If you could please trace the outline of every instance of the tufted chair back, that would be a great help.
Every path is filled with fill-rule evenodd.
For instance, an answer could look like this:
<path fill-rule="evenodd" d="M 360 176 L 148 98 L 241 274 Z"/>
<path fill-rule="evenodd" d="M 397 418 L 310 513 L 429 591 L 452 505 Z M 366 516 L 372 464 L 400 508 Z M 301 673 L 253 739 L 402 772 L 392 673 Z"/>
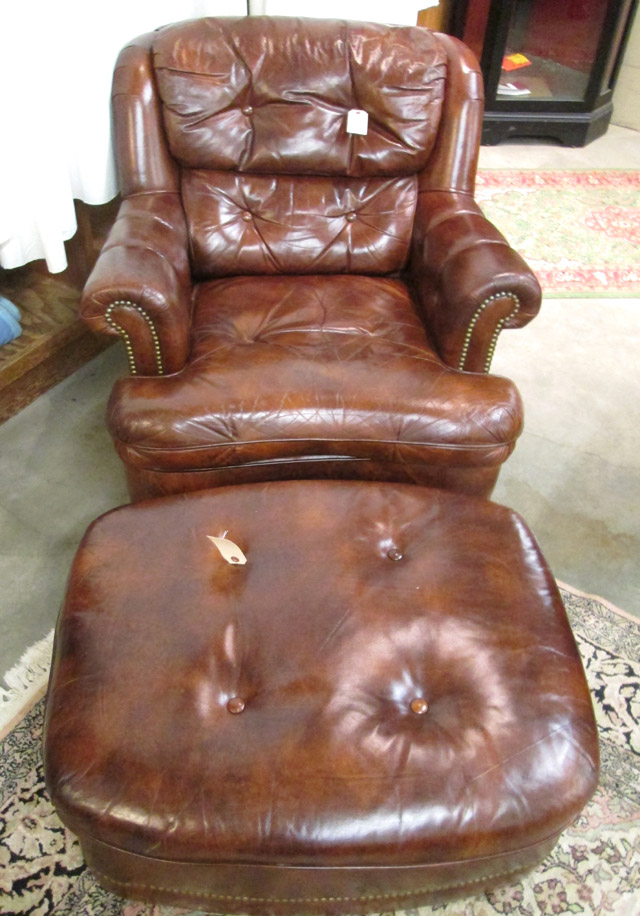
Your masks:
<path fill-rule="evenodd" d="M 113 83 L 114 126 L 122 203 L 117 219 L 83 293 L 82 315 L 91 327 L 124 340 L 132 376 L 116 381 L 108 407 L 108 423 L 135 499 L 210 487 L 293 477 L 333 477 L 414 482 L 487 496 L 522 427 L 522 406 L 514 384 L 487 373 L 500 330 L 525 325 L 540 308 L 540 288 L 528 267 L 474 203 L 473 192 L 481 129 L 483 92 L 478 63 L 460 41 L 422 29 L 333 20 L 245 17 L 195 20 L 165 27 L 131 42 L 119 55 Z M 360 111 L 369 120 L 356 132 L 349 113 Z"/>
<path fill-rule="evenodd" d="M 351 273 L 386 274 L 402 270 L 408 259 L 420 177 L 429 167 L 441 125 L 448 65 L 446 39 L 419 28 L 394 28 L 364 23 L 341 23 L 336 37 L 336 22 L 271 18 L 245 19 L 210 19 L 180 23 L 146 37 L 147 53 L 138 43 L 124 52 L 114 88 L 117 122 L 131 125 L 133 115 L 142 125 L 145 144 L 128 155 L 121 150 L 131 137 L 122 138 L 119 159 L 124 194 L 179 188 L 187 220 L 192 273 L 200 279 L 241 274 L 311 273 Z M 348 112 L 354 108 L 369 113 L 366 134 L 347 132 Z M 136 79 L 148 82 L 131 93 L 132 63 Z M 164 173 L 158 173 L 158 159 L 165 164 Z M 145 142 L 151 132 L 156 144 Z"/>

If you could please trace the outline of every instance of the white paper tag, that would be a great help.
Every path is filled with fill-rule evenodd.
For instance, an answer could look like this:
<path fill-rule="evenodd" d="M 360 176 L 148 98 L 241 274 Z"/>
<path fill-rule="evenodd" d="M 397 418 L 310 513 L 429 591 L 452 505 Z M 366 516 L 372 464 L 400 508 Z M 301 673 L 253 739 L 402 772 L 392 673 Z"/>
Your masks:
<path fill-rule="evenodd" d="M 366 135 L 368 131 L 368 114 L 366 111 L 357 109 L 352 109 L 348 111 L 346 131 L 350 134 Z"/>
<path fill-rule="evenodd" d="M 207 535 L 208 539 L 214 544 L 223 558 L 232 565 L 245 565 L 247 562 L 247 558 L 239 547 L 232 541 L 226 538 Z"/>

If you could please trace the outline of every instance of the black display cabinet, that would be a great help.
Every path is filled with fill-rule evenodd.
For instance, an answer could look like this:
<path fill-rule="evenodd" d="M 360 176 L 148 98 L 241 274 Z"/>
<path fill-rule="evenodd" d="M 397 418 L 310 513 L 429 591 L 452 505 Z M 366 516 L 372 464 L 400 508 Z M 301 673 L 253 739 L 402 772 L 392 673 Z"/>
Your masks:
<path fill-rule="evenodd" d="M 475 52 L 481 62 L 485 83 L 485 116 L 483 126 L 483 144 L 494 144 L 509 137 L 553 138 L 568 146 L 582 146 L 605 133 L 611 118 L 613 91 L 638 0 L 453 0 L 450 6 L 449 31 L 466 42 Z"/>

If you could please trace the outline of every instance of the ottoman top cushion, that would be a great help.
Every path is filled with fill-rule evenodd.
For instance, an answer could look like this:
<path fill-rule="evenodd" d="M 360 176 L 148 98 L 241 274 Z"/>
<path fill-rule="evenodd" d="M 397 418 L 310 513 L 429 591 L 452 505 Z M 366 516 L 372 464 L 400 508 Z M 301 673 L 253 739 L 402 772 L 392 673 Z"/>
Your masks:
<path fill-rule="evenodd" d="M 78 550 L 58 628 L 48 707 L 46 762 L 49 788 L 67 823 L 121 848 L 174 860 L 332 865 L 398 865 L 489 856 L 536 843 L 562 830 L 593 791 L 597 774 L 597 746 L 590 700 L 572 634 L 554 582 L 529 531 L 517 514 L 487 501 L 407 485 L 318 481 L 297 481 L 228 488 L 136 504 L 109 512 L 92 525 Z M 208 537 L 226 535 L 246 554 L 246 566 L 227 563 Z"/>

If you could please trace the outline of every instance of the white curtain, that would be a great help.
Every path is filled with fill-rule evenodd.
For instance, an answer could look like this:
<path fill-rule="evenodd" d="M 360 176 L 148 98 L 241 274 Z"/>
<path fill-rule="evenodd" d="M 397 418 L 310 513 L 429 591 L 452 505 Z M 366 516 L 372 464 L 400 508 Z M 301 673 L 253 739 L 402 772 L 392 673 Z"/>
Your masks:
<path fill-rule="evenodd" d="M 0 34 L 3 40 L 0 55 L 0 267 L 13 268 L 43 256 L 51 273 L 67 267 L 63 242 L 76 232 L 73 198 L 98 205 L 112 199 L 117 191 L 111 147 L 110 88 L 114 62 L 121 47 L 131 38 L 164 24 L 203 15 L 246 15 L 246 0 L 113 0 L 98 4 L 82 0 L 4 0 L 0 10 Z"/>
<path fill-rule="evenodd" d="M 301 6 L 299 0 L 249 0 L 249 10 L 252 15 L 303 16 L 346 19 L 406 25 L 416 25 L 417 15 L 419 10 L 438 6 L 438 0 L 313 0 Z"/>
<path fill-rule="evenodd" d="M 116 55 L 129 39 L 164 24 L 205 15 L 246 15 L 247 0 L 113 0 L 98 4 L 85 0 L 3 0 L 0 10 L 0 34 L 3 40 L 0 55 L 0 267 L 13 268 L 38 258 L 45 258 L 51 273 L 66 269 L 64 242 L 77 231 L 73 199 L 101 205 L 114 197 L 117 191 L 111 143 L 110 88 Z M 414 24 L 418 9 L 437 4 L 434 0 L 314 0 L 301 7 L 298 0 L 248 0 L 251 14 L 331 17 Z"/>

